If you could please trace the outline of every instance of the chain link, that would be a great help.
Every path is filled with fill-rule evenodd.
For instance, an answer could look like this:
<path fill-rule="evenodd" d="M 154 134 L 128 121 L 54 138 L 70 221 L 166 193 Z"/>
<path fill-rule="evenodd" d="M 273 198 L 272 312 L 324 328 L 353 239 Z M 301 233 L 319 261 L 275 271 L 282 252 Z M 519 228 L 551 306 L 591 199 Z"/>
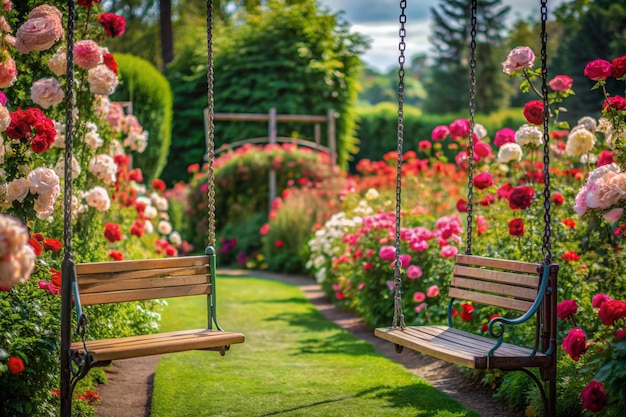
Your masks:
<path fill-rule="evenodd" d="M 207 49 L 208 56 L 207 63 L 208 107 L 207 126 L 208 130 L 207 141 L 208 177 L 208 245 L 215 249 L 215 181 L 214 158 L 215 160 L 214 143 L 214 93 L 213 89 L 214 83 L 213 58 L 213 40 L 212 27 L 213 3 L 211 0 L 207 0 Z"/>
<path fill-rule="evenodd" d="M 396 328 L 399 327 L 405 329 L 405 323 L 402 308 L 401 285 L 402 285 L 401 274 L 400 248 L 401 242 L 401 203 L 402 173 L 402 161 L 404 129 L 403 121 L 405 62 L 406 38 L 406 31 L 405 27 L 406 19 L 406 0 L 400 0 L 400 7 L 401 11 L 399 19 L 400 24 L 399 35 L 399 56 L 398 61 L 399 65 L 398 74 L 398 119 L 397 142 L 397 171 L 396 180 L 395 241 L 394 285 L 394 314 L 392 327 Z"/>
<path fill-rule="evenodd" d="M 550 183 L 550 174 L 549 169 L 550 165 L 549 128 L 549 115 L 548 88 L 547 47 L 547 32 L 546 28 L 547 22 L 547 0 L 541 0 L 541 44 L 542 48 L 541 53 L 542 69 L 541 67 L 542 93 L 544 106 L 543 115 L 543 129 L 544 153 L 543 157 L 544 167 L 544 220 L 545 226 L 543 238 L 542 252 L 544 256 L 544 265 L 550 265 L 552 261 L 551 234 L 551 218 L 550 209 L 551 203 L 550 198 L 551 194 Z"/>
<path fill-rule="evenodd" d="M 471 5 L 471 39 L 470 46 L 471 50 L 470 63 L 469 98 L 470 128 L 468 154 L 468 192 L 467 215 L 467 227 L 466 254 L 471 255 L 472 250 L 473 214 L 473 180 L 474 158 L 474 150 L 473 135 L 475 124 L 475 98 L 476 76 L 476 53 L 477 45 L 476 41 L 477 31 L 477 0 L 472 0 Z"/>

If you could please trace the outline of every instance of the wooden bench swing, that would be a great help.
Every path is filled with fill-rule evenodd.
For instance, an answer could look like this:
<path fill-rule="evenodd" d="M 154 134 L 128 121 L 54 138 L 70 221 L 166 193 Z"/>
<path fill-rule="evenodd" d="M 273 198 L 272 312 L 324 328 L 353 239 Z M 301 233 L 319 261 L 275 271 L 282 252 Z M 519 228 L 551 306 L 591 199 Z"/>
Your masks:
<path fill-rule="evenodd" d="M 403 76 L 406 0 L 401 3 L 398 140 L 396 222 L 396 240 L 394 315 L 391 327 L 374 329 L 376 336 L 394 343 L 399 353 L 404 347 L 451 363 L 477 369 L 494 369 L 522 371 L 531 377 L 538 387 L 542 396 L 545 416 L 552 417 L 556 416 L 556 318 L 558 265 L 552 263 L 550 235 L 550 189 L 546 46 L 547 0 L 541 0 L 542 92 L 544 107 L 543 128 L 544 176 L 544 217 L 545 225 L 542 250 L 544 258 L 540 264 L 472 255 L 471 244 L 472 233 L 473 173 L 474 150 L 471 137 L 469 147 L 468 213 L 467 224 L 467 253 L 457 255 L 449 291 L 448 326 L 405 326 L 402 308 L 400 244 L 402 146 L 403 142 Z M 453 328 L 452 312 L 455 301 L 462 300 L 505 309 L 512 312 L 515 318 L 496 317 L 488 323 L 488 332 L 491 337 L 484 337 Z M 504 342 L 505 328 L 527 322 L 535 319 L 535 338 L 533 347 L 518 346 Z M 474 111 L 476 50 L 477 0 L 471 0 L 472 15 L 470 78 L 470 132 L 474 131 Z M 538 369 L 539 377 L 529 370 L 533 368 Z"/>
<path fill-rule="evenodd" d="M 213 91 L 212 2 L 207 0 L 208 86 L 208 113 L 209 133 L 207 140 L 209 171 L 209 244 L 204 255 L 173 258 L 75 264 L 72 253 L 72 221 L 71 217 L 72 167 L 68 161 L 72 161 L 73 131 L 72 111 L 73 101 L 73 56 L 75 0 L 68 0 L 67 55 L 67 100 L 64 203 L 64 237 L 65 257 L 62 264 L 61 359 L 61 417 L 70 417 L 73 392 L 77 382 L 85 376 L 91 368 L 108 365 L 114 360 L 194 350 L 207 350 L 218 351 L 222 356 L 234 344 L 244 343 L 245 337 L 240 333 L 223 331 L 217 322 L 216 315 L 215 273 L 216 259 L 214 247 L 215 243 L 214 156 L 213 116 L 214 112 Z M 158 299 L 197 295 L 207 295 L 207 328 L 98 340 L 89 340 L 86 334 L 87 318 L 81 307 L 89 305 Z M 72 309 L 76 312 L 77 323 L 76 333 L 81 340 L 72 342 Z"/>

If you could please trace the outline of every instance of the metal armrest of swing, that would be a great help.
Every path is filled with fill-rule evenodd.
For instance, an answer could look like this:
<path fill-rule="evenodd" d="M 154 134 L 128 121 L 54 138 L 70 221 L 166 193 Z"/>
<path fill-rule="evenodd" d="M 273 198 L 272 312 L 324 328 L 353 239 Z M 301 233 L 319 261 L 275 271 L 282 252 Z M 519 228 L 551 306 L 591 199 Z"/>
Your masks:
<path fill-rule="evenodd" d="M 64 265 L 63 272 L 68 275 L 62 279 L 69 279 L 71 285 L 72 295 L 72 300 L 76 312 L 77 322 L 77 326 L 75 332 L 78 335 L 83 339 L 86 329 L 87 321 L 88 323 L 87 317 L 84 312 L 80 300 L 80 294 L 78 286 L 76 269 L 74 260 L 70 256 L 63 260 Z"/>
<path fill-rule="evenodd" d="M 210 277 L 211 293 L 207 301 L 208 323 L 208 329 L 212 329 L 214 324 L 217 330 L 224 331 L 219 325 L 217 321 L 216 314 L 216 301 L 217 301 L 215 284 L 216 282 L 216 253 L 215 249 L 211 246 L 207 246 L 205 250 L 205 255 L 209 256 Z"/>
<path fill-rule="evenodd" d="M 509 319 L 501 317 L 498 317 L 491 320 L 488 325 L 488 331 L 490 336 L 496 338 L 497 342 L 489 352 L 488 356 L 493 357 L 496 350 L 502 345 L 503 341 L 505 325 L 516 325 L 524 323 L 534 316 L 541 305 L 544 301 L 545 294 L 548 288 L 551 269 L 551 265 L 544 265 L 543 267 L 541 283 L 540 284 L 537 295 L 530 309 L 521 316 L 515 319 Z M 538 340 L 536 340 L 532 351 L 528 358 L 533 358 L 536 354 L 538 350 Z"/>

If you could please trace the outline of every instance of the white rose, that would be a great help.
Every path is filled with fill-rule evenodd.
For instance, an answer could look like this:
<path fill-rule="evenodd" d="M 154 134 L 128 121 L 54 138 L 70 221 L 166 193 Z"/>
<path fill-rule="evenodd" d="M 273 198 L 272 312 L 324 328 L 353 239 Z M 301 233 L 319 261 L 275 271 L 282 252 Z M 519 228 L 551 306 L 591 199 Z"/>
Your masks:
<path fill-rule="evenodd" d="M 114 92 L 119 82 L 117 75 L 103 63 L 88 71 L 88 80 L 90 87 L 90 92 L 93 94 L 108 96 Z"/>
<path fill-rule="evenodd" d="M 99 211 L 107 211 L 110 207 L 110 199 L 106 190 L 102 187 L 97 186 L 89 190 L 85 193 L 84 197 L 88 205 L 95 208 Z"/>
<path fill-rule="evenodd" d="M 151 221 L 149 220 L 145 220 L 144 223 L 144 232 L 148 234 L 152 234 L 154 231 L 154 227 Z"/>
<path fill-rule="evenodd" d="M 171 244 L 175 246 L 179 246 L 182 242 L 182 238 L 179 232 L 175 231 L 173 231 L 169 236 L 168 238 Z"/>
<path fill-rule="evenodd" d="M 538 146 L 543 144 L 543 134 L 541 130 L 536 126 L 531 126 L 527 124 L 523 124 L 516 132 L 515 135 L 516 143 L 523 147 L 527 145 L 532 146 Z"/>
<path fill-rule="evenodd" d="M 90 130 L 85 133 L 84 140 L 87 145 L 91 150 L 95 150 L 99 148 L 103 145 L 104 141 L 100 138 L 99 134 L 95 131 Z"/>
<path fill-rule="evenodd" d="M 595 136 L 592 132 L 588 130 L 582 125 L 577 125 L 570 133 L 566 144 L 565 153 L 569 156 L 578 156 L 585 153 L 590 151 L 593 147 L 595 143 Z"/>
<path fill-rule="evenodd" d="M 153 206 L 151 205 L 147 205 L 143 213 L 145 217 L 151 219 L 155 218 L 158 214 L 158 213 L 157 209 Z"/>
<path fill-rule="evenodd" d="M 157 229 L 161 234 L 165 235 L 169 235 L 172 231 L 172 225 L 168 222 L 163 220 L 158 223 Z"/>
<path fill-rule="evenodd" d="M 167 199 L 163 197 L 159 197 L 154 203 L 157 209 L 161 211 L 167 211 L 169 206 L 169 203 Z"/>
<path fill-rule="evenodd" d="M 504 163 L 507 163 L 513 161 L 519 161 L 522 159 L 523 153 L 521 146 L 516 143 L 504 143 L 500 148 L 498 154 L 498 160 Z"/>
<path fill-rule="evenodd" d="M 28 176 L 31 183 L 31 192 L 34 194 L 57 197 L 60 192 L 60 183 L 59 176 L 51 168 L 40 167 L 32 171 Z"/>
<path fill-rule="evenodd" d="M 106 154 L 98 154 L 92 158 L 89 164 L 89 172 L 91 173 L 108 184 L 113 184 L 116 180 L 117 166 L 113 158 Z"/>
<path fill-rule="evenodd" d="M 0 132 L 4 132 L 7 128 L 9 125 L 11 121 L 10 113 L 8 109 L 4 106 L 0 105 Z"/>
<path fill-rule="evenodd" d="M 22 178 L 17 178 L 7 183 L 5 195 L 8 202 L 19 201 L 17 202 L 22 202 L 30 192 L 31 184 L 30 180 L 26 178 L 20 177 Z"/>

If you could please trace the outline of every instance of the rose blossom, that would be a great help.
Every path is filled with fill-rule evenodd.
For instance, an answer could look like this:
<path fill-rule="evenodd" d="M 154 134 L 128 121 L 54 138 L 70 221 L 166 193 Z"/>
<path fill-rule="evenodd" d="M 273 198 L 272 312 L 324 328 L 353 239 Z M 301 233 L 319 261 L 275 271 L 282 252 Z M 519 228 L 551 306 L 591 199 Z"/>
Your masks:
<path fill-rule="evenodd" d="M 117 165 L 112 157 L 106 154 L 99 154 L 94 156 L 91 160 L 89 164 L 89 172 L 91 173 L 108 184 L 113 184 L 116 180 L 116 174 L 118 169 Z"/>
<path fill-rule="evenodd" d="M 439 295 L 440 291 L 438 286 L 437 285 L 433 285 L 429 287 L 428 288 L 426 292 L 427 297 L 432 298 L 436 297 Z"/>
<path fill-rule="evenodd" d="M 440 125 L 435 127 L 432 132 L 431 135 L 432 140 L 436 141 L 440 141 L 446 138 L 449 132 L 449 131 L 448 127 L 444 125 Z"/>
<path fill-rule="evenodd" d="M 535 125 L 539 125 L 543 124 L 543 117 L 544 105 L 543 101 L 539 100 L 531 100 L 525 104 L 523 110 L 523 114 L 526 119 L 530 124 Z"/>
<path fill-rule="evenodd" d="M 35 256 L 33 248 L 28 243 L 28 230 L 21 221 L 11 216 L 0 214 L 0 287 L 7 289 L 11 288 L 16 284 L 26 282 L 29 278 L 35 267 Z"/>
<path fill-rule="evenodd" d="M 604 80 L 610 76 L 611 76 L 611 62 L 601 59 L 597 59 L 586 64 L 584 71 L 584 75 L 594 81 Z"/>
<path fill-rule="evenodd" d="M 564 300 L 557 305 L 557 315 L 560 319 L 565 320 L 570 316 L 576 313 L 578 309 L 578 306 L 576 300 Z"/>
<path fill-rule="evenodd" d="M 17 79 L 17 73 L 16 64 L 12 57 L 5 53 L 4 58 L 0 64 L 0 88 L 7 88 L 13 85 Z"/>
<path fill-rule="evenodd" d="M 162 220 L 157 224 L 157 229 L 161 234 L 166 235 L 170 235 L 168 234 L 172 232 L 172 225 L 168 222 L 164 220 Z"/>
<path fill-rule="evenodd" d="M 624 212 L 624 208 L 614 208 L 608 212 L 603 215 L 603 218 L 609 222 L 613 223 L 620 219 Z"/>
<path fill-rule="evenodd" d="M 47 110 L 51 106 L 61 103 L 63 100 L 65 95 L 60 83 L 56 78 L 43 78 L 33 83 L 31 90 L 31 97 L 32 101 Z"/>
<path fill-rule="evenodd" d="M 412 279 L 416 279 L 421 277 L 422 275 L 422 269 L 418 266 L 414 265 L 410 265 L 407 269 L 406 273 L 408 278 Z"/>
<path fill-rule="evenodd" d="M 524 46 L 518 46 L 509 52 L 506 59 L 502 64 L 503 72 L 510 75 L 514 74 L 515 72 L 524 68 L 532 68 L 534 64 L 535 56 L 531 48 Z"/>
<path fill-rule="evenodd" d="M 496 132 L 494 139 L 494 145 L 498 146 L 502 146 L 506 143 L 516 143 L 515 132 L 513 129 L 508 128 L 504 128 Z"/>
<path fill-rule="evenodd" d="M 482 140 L 479 140 L 474 143 L 474 151 L 476 155 L 482 158 L 488 157 L 492 154 L 492 150 L 490 145 Z"/>
<path fill-rule="evenodd" d="M 86 69 L 90 69 L 94 68 L 103 62 L 103 56 L 101 47 L 93 40 L 81 40 L 76 43 L 74 47 L 75 62 L 78 66 Z"/>
<path fill-rule="evenodd" d="M 578 156 L 585 153 L 589 152 L 593 147 L 595 143 L 595 135 L 581 125 L 577 125 L 569 134 L 565 150 L 565 153 L 570 156 Z"/>
<path fill-rule="evenodd" d="M 593 379 L 581 392 L 580 396 L 582 400 L 582 406 L 583 408 L 592 412 L 600 412 L 604 407 L 608 401 L 608 397 L 605 392 L 603 385 L 599 382 Z"/>
<path fill-rule="evenodd" d="M 84 197 L 88 205 L 95 208 L 99 211 L 105 211 L 109 209 L 110 205 L 110 199 L 106 190 L 103 187 L 97 186 L 85 192 Z"/>
<path fill-rule="evenodd" d="M 22 202 L 30 192 L 31 182 L 26 178 L 17 178 L 7 183 L 5 193 L 5 197 L 10 204 L 14 201 Z"/>
<path fill-rule="evenodd" d="M 27 54 L 32 51 L 43 51 L 48 49 L 63 37 L 62 14 L 55 6 L 43 5 L 32 10 L 29 15 L 28 20 L 22 24 L 16 33 L 15 42 L 15 48 L 22 53 Z"/>
<path fill-rule="evenodd" d="M 491 174 L 487 172 L 481 172 L 473 178 L 473 185 L 477 188 L 481 190 L 486 188 L 494 184 L 494 182 L 493 178 Z"/>
<path fill-rule="evenodd" d="M 569 331 L 567 335 L 563 340 L 562 347 L 574 361 L 578 361 L 581 354 L 585 353 L 588 347 L 586 340 L 586 336 L 583 330 L 579 328 L 574 328 Z"/>
<path fill-rule="evenodd" d="M 604 209 L 608 208 L 618 202 L 623 196 L 619 189 L 612 184 L 612 178 L 621 175 L 610 171 L 603 176 L 592 182 L 588 182 L 588 187 L 586 195 L 586 207 Z"/>
<path fill-rule="evenodd" d="M 559 92 L 565 92 L 571 89 L 573 84 L 573 79 L 566 75 L 558 75 L 549 81 L 549 85 L 552 90 Z"/>
<path fill-rule="evenodd" d="M 459 118 L 452 122 L 449 126 L 449 132 L 452 139 L 457 139 L 469 136 L 470 129 L 470 125 L 469 120 L 463 118 Z"/>
<path fill-rule="evenodd" d="M 517 218 L 509 221 L 509 233 L 511 236 L 520 237 L 524 235 L 525 231 L 525 230 L 522 219 L 521 218 Z"/>
<path fill-rule="evenodd" d="M 122 36 L 125 30 L 126 23 L 126 19 L 124 17 L 117 15 L 113 13 L 102 13 L 97 19 L 100 23 L 104 29 L 107 36 L 112 37 L 117 37 Z"/>
<path fill-rule="evenodd" d="M 65 171 L 65 158 L 63 154 L 61 154 L 55 166 L 54 170 L 56 174 L 60 177 L 64 177 Z M 75 179 L 79 176 L 82 170 L 78 162 L 75 157 L 72 157 L 72 163 L 71 161 L 72 171 L 72 178 Z"/>
<path fill-rule="evenodd" d="M 523 156 L 523 152 L 521 147 L 516 143 L 504 143 L 500 148 L 498 154 L 498 160 L 501 162 L 506 163 L 514 161 L 520 161 Z"/>
<path fill-rule="evenodd" d="M 532 126 L 524 124 L 516 131 L 515 136 L 516 142 L 522 147 L 527 145 L 535 147 L 543 144 L 543 132 L 536 126 Z"/>
<path fill-rule="evenodd" d="M 384 261 L 393 261 L 395 258 L 395 247 L 391 246 L 382 246 L 379 250 L 379 257 Z"/>
<path fill-rule="evenodd" d="M 592 306 L 595 308 L 600 308 L 604 302 L 611 301 L 612 301 L 612 298 L 606 294 L 600 293 L 595 295 L 592 299 Z"/>
<path fill-rule="evenodd" d="M 610 326 L 616 321 L 622 318 L 626 317 L 626 302 L 618 300 L 610 300 L 602 303 L 598 312 L 598 317 L 602 319 L 602 323 L 606 326 Z"/>
<path fill-rule="evenodd" d="M 604 102 L 602 107 L 602 111 L 607 111 L 610 109 L 618 110 L 622 110 L 626 109 L 626 98 L 619 96 L 615 95 L 617 96 L 612 96 L 607 98 Z"/>
<path fill-rule="evenodd" d="M 454 257 L 458 253 L 458 249 L 456 246 L 450 245 L 446 245 L 441 248 L 440 255 L 445 258 L 450 258 Z"/>
<path fill-rule="evenodd" d="M 620 57 L 614 58 L 611 62 L 611 76 L 618 79 L 622 77 L 626 74 L 626 55 Z"/>
<path fill-rule="evenodd" d="M 49 196 L 55 199 L 60 193 L 60 181 L 58 176 L 51 168 L 39 167 L 29 173 L 28 178 L 31 184 L 30 190 L 32 194 L 37 194 L 40 196 Z"/>
<path fill-rule="evenodd" d="M 107 96 L 112 94 L 115 90 L 119 82 L 117 75 L 105 65 L 102 64 L 90 69 L 88 73 L 88 81 L 90 85 L 90 92 L 93 94 L 97 94 Z"/>
<path fill-rule="evenodd" d="M 116 223 L 109 222 L 105 224 L 104 235 L 108 241 L 113 243 L 122 240 L 122 231 L 120 225 Z"/>
<path fill-rule="evenodd" d="M 509 195 L 509 205 L 512 210 L 521 209 L 523 210 L 528 208 L 531 206 L 534 195 L 534 189 L 529 186 L 518 186 L 513 189 Z"/>
<path fill-rule="evenodd" d="M 66 72 L 67 59 L 66 56 L 66 46 L 60 46 L 52 57 L 49 59 L 47 64 L 50 69 L 55 75 L 60 76 L 64 75 Z"/>
<path fill-rule="evenodd" d="M 415 302 L 419 303 L 423 302 L 426 298 L 426 295 L 422 292 L 415 292 L 413 298 Z"/>

